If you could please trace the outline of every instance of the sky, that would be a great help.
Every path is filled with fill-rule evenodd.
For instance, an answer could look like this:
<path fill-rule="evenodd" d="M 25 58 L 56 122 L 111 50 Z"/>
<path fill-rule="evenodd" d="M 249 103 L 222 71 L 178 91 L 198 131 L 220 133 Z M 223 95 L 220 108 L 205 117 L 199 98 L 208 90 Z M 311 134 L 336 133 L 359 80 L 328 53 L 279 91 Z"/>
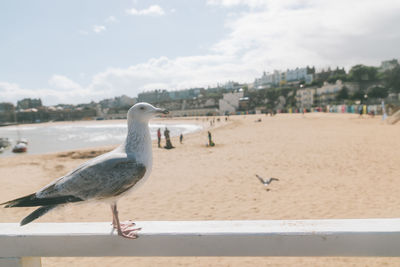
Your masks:
<path fill-rule="evenodd" d="M 141 92 L 157 89 L 178 90 L 188 88 L 214 86 L 231 80 L 239 82 L 252 82 L 265 71 L 283 70 L 314 65 L 317 69 L 340 66 L 348 69 L 357 64 L 379 66 L 381 61 L 400 57 L 400 15 L 400 0 L 190 0 L 84 0 L 34 0 L 0 0 L 0 102 L 13 102 L 26 98 L 41 98 L 45 105 L 86 103 L 122 95 L 135 97 Z"/>

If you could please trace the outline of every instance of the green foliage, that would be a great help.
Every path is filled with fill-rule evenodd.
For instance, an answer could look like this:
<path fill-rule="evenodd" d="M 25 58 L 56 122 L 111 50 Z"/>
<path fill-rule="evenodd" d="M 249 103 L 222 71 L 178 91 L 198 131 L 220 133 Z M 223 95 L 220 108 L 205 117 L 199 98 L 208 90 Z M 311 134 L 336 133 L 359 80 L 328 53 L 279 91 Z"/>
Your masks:
<path fill-rule="evenodd" d="M 371 98 L 386 98 L 388 95 L 388 89 L 387 89 L 383 87 L 376 86 L 370 89 L 369 89 L 368 93 L 368 97 Z"/>
<path fill-rule="evenodd" d="M 360 90 L 359 90 L 355 92 L 351 95 L 351 99 L 354 100 L 362 100 L 364 97 L 364 92 Z"/>
<path fill-rule="evenodd" d="M 27 98 L 20 100 L 17 103 L 17 108 L 20 109 L 37 108 L 42 107 L 42 102 L 40 98 L 36 99 Z"/>
<path fill-rule="evenodd" d="M 370 66 L 367 66 L 359 64 L 352 67 L 349 73 L 349 77 L 351 81 L 360 82 L 360 83 L 365 82 L 377 81 L 378 79 L 378 68 Z"/>
<path fill-rule="evenodd" d="M 280 95 L 279 90 L 275 89 L 271 89 L 273 90 L 268 90 L 266 94 L 266 97 L 268 101 L 266 106 L 268 110 L 269 109 L 274 109 L 277 103 L 278 103 L 278 99 Z"/>
<path fill-rule="evenodd" d="M 391 92 L 396 93 L 400 93 L 400 67 L 398 64 L 396 67 L 392 69 L 385 72 L 383 76 L 385 85 Z"/>
<path fill-rule="evenodd" d="M 315 86 L 320 87 L 322 86 L 324 81 L 320 79 L 315 79 L 315 81 L 314 79 L 310 85 L 311 86 Z"/>
<path fill-rule="evenodd" d="M 347 87 L 344 86 L 338 93 L 336 97 L 336 99 L 340 101 L 341 100 L 345 100 L 349 98 L 349 93 Z"/>

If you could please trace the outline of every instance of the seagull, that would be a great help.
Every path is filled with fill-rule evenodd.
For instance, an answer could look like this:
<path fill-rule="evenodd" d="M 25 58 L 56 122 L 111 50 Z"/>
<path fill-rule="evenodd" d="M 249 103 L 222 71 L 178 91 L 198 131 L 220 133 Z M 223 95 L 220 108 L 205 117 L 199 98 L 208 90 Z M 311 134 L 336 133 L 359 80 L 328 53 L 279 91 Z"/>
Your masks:
<path fill-rule="evenodd" d="M 279 181 L 279 179 L 275 178 L 269 178 L 268 180 L 264 180 L 263 178 L 256 174 L 256 176 L 261 183 L 265 185 L 263 186 L 267 186 L 273 181 Z"/>
<path fill-rule="evenodd" d="M 118 217 L 117 202 L 119 198 L 127 194 L 140 185 L 149 177 L 152 167 L 152 147 L 150 131 L 148 124 L 149 120 L 158 114 L 168 114 L 167 110 L 157 108 L 147 103 L 141 103 L 136 104 L 130 108 L 127 114 L 127 120 L 128 128 L 126 140 L 114 150 L 87 161 L 72 171 L 32 194 L 0 204 L 5 206 L 5 208 L 18 207 L 26 207 L 41 206 L 23 219 L 20 224 L 22 226 L 31 222 L 57 207 L 68 203 L 90 201 L 88 200 L 104 201 L 110 204 L 113 217 L 112 225 L 117 231 L 119 236 L 132 239 L 137 238 L 137 232 L 141 228 L 134 228 L 135 224 L 132 222 L 120 222 Z"/>

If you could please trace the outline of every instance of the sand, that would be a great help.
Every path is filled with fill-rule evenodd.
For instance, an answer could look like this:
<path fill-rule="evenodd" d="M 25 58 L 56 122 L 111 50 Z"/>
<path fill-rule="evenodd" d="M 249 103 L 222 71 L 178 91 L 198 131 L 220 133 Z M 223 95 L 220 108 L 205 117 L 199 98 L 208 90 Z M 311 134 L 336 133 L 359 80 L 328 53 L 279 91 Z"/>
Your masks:
<path fill-rule="evenodd" d="M 176 148 L 172 150 L 158 149 L 157 144 L 153 142 L 154 160 L 152 176 L 142 187 L 119 202 L 121 219 L 146 220 L 228 220 L 358 218 L 389 218 L 400 217 L 400 125 L 389 125 L 382 123 L 379 117 L 359 119 L 358 115 L 342 114 L 280 114 L 273 117 L 261 115 L 231 116 L 229 123 L 219 122 L 211 130 L 216 147 L 205 147 L 207 140 L 206 130 L 185 136 L 182 146 L 175 137 L 172 141 Z M 400 258 L 314 258 L 250 257 L 238 258 L 216 257 L 194 258 L 163 258 L 112 257 L 108 258 L 42 258 L 43 266 L 259 266 L 269 265 L 276 266 L 379 266 L 383 265 L 400 266 Z M 108 151 L 110 147 L 43 155 L 26 155 L 0 159 L 0 203 L 33 192 L 95 155 Z M 36 222 L 86 222 L 111 221 L 111 214 L 107 205 L 91 203 L 77 207 L 73 205 L 51 212 Z M 0 222 L 18 222 L 32 210 L 31 208 L 1 209 Z M 265 178 L 276 177 L 279 181 L 271 183 L 268 190 L 256 179 L 255 173 Z"/>

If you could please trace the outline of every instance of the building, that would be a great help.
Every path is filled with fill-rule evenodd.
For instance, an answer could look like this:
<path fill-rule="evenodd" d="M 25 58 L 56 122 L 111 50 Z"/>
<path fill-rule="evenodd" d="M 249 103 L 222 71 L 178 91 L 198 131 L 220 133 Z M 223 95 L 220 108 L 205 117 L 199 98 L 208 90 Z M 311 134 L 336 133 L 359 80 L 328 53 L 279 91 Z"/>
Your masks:
<path fill-rule="evenodd" d="M 170 111 L 170 116 L 174 117 L 178 117 L 195 116 L 214 116 L 219 114 L 219 110 L 216 108 L 200 108 L 198 109 L 192 109 L 178 110 L 174 110 Z"/>
<path fill-rule="evenodd" d="M 397 59 L 391 59 L 393 60 L 382 61 L 380 66 L 379 68 L 379 72 L 384 72 L 388 70 L 390 70 L 394 68 L 399 65 L 399 63 Z"/>
<path fill-rule="evenodd" d="M 250 98 L 248 97 L 243 97 L 239 99 L 239 110 L 243 111 L 247 111 L 249 108 Z"/>
<path fill-rule="evenodd" d="M 308 73 L 308 72 L 307 68 L 298 68 L 291 70 L 287 70 L 286 73 L 285 81 L 288 82 L 296 82 L 305 81 L 306 84 L 310 84 L 313 80 L 313 75 Z"/>
<path fill-rule="evenodd" d="M 125 107 L 132 106 L 137 102 L 135 98 L 132 98 L 125 95 L 122 95 L 122 96 L 114 98 L 117 106 Z"/>
<path fill-rule="evenodd" d="M 286 72 L 281 72 L 276 70 L 272 73 L 263 72 L 263 74 L 260 78 L 256 78 L 254 82 L 254 88 L 259 89 L 268 88 L 272 86 L 280 86 L 289 83 L 305 81 L 306 84 L 310 84 L 313 80 L 313 74 L 309 72 L 312 70 L 308 68 L 298 68 L 291 70 L 288 69 Z"/>
<path fill-rule="evenodd" d="M 282 79 L 283 74 L 280 72 L 276 70 L 274 70 L 273 73 L 267 73 L 264 71 L 262 76 L 260 78 L 256 78 L 254 82 L 254 88 L 257 89 L 268 88 L 272 86 L 279 86 L 280 83 Z"/>
<path fill-rule="evenodd" d="M 171 99 L 167 90 L 163 90 L 159 89 L 157 90 L 147 92 L 139 93 L 138 96 L 138 102 L 147 102 L 152 104 L 157 103 L 168 101 Z"/>
<path fill-rule="evenodd" d="M 313 106 L 314 102 L 314 95 L 316 91 L 316 89 L 314 88 L 303 88 L 305 89 L 301 89 L 297 90 L 296 94 L 296 98 L 297 106 L 300 108 L 310 108 Z"/>
<path fill-rule="evenodd" d="M 13 104 L 12 103 L 2 102 L 4 103 L 0 103 L 0 122 L 14 122 L 15 120 L 15 108 Z"/>
<path fill-rule="evenodd" d="M 174 91 L 170 91 L 169 94 L 169 98 L 172 100 L 184 100 L 196 98 L 198 97 L 200 93 L 202 88 L 191 88 L 193 89 L 189 89 Z"/>
<path fill-rule="evenodd" d="M 347 82 L 343 83 L 341 80 L 337 80 L 335 84 L 331 84 L 325 81 L 322 87 L 316 89 L 315 94 L 315 101 L 317 105 L 323 105 L 328 104 L 335 100 L 338 93 L 341 90 L 345 87 L 347 88 L 349 94 L 352 94 L 359 90 L 359 84 L 355 82 Z"/>
<path fill-rule="evenodd" d="M 109 99 L 105 99 L 99 102 L 102 108 L 113 108 L 130 107 L 136 103 L 136 99 L 135 98 L 131 98 L 125 95 L 121 95 L 123 96 L 111 98 Z M 97 109 L 97 104 L 96 107 Z"/>
<path fill-rule="evenodd" d="M 23 110 L 31 108 L 37 108 L 42 107 L 42 102 L 40 98 L 36 99 L 27 98 L 17 101 L 17 109 L 20 110 L 20 109 Z"/>
<path fill-rule="evenodd" d="M 228 93 L 223 94 L 223 98 L 219 100 L 219 114 L 221 115 L 230 114 L 234 114 L 238 110 L 239 106 L 240 99 L 244 97 L 244 93 L 242 89 L 238 90 L 240 91 Z"/>
<path fill-rule="evenodd" d="M 194 88 L 190 89 L 172 91 L 162 90 L 157 90 L 146 92 L 145 92 L 138 94 L 138 102 L 158 103 L 170 101 L 183 100 L 187 100 L 196 98 L 200 95 L 203 88 Z"/>
<path fill-rule="evenodd" d="M 324 105 L 334 101 L 337 94 L 343 87 L 342 81 L 337 79 L 336 83 L 332 84 L 325 82 L 324 83 L 322 87 L 316 89 L 316 98 L 318 101 L 318 105 Z"/>

